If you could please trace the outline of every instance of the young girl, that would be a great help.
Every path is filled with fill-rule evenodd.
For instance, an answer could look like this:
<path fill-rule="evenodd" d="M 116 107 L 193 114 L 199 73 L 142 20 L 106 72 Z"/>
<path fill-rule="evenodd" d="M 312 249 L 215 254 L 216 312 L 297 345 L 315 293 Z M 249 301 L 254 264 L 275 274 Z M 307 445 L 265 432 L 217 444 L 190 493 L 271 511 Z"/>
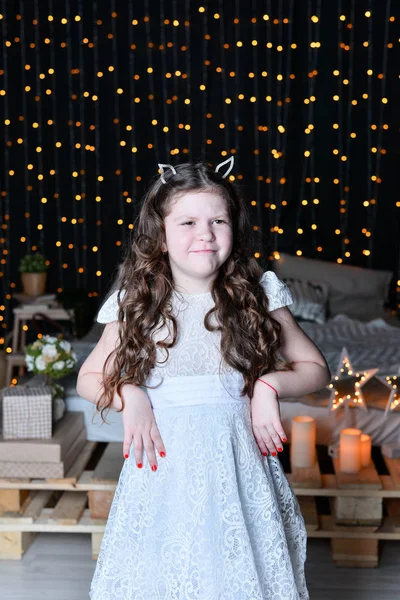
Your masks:
<path fill-rule="evenodd" d="M 240 192 L 226 177 L 232 167 L 232 158 L 213 169 L 204 164 L 160 165 L 161 171 L 146 194 L 129 249 L 121 265 L 114 290 L 101 309 L 96 320 L 107 324 L 97 345 L 82 366 L 78 376 L 78 394 L 96 404 L 102 415 L 111 409 L 123 412 L 125 462 L 112 503 L 90 591 L 91 600 L 308 600 L 304 571 L 307 537 L 303 516 L 277 456 L 287 438 L 280 419 L 279 399 L 304 395 L 328 385 L 330 373 L 322 354 L 297 325 L 286 306 L 293 302 L 288 288 L 270 270 L 263 273 L 250 248 L 251 227 Z M 219 171 L 229 161 L 230 167 L 224 174 Z"/>

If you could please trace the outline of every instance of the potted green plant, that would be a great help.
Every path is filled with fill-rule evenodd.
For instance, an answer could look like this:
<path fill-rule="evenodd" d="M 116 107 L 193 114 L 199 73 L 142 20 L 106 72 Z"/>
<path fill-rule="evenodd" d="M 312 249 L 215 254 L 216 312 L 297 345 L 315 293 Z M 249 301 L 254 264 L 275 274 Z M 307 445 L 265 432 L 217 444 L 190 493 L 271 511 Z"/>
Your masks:
<path fill-rule="evenodd" d="M 19 270 L 21 274 L 21 280 L 23 289 L 23 293 L 29 296 L 39 296 L 45 293 L 47 277 L 47 272 L 49 264 L 43 255 L 39 253 L 27 254 L 21 260 L 19 266 Z"/>

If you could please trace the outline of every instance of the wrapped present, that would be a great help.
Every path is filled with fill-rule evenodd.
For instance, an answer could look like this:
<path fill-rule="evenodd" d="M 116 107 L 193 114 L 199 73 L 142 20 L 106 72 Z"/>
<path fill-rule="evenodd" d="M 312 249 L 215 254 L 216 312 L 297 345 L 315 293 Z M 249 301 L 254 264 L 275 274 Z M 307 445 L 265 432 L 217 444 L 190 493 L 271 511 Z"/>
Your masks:
<path fill-rule="evenodd" d="M 17 439 L 5 440 L 0 434 L 0 472 L 4 462 L 11 461 L 21 463 L 56 463 L 65 462 L 68 454 L 69 454 L 78 434 L 85 428 L 83 412 L 66 412 L 62 419 L 53 425 L 53 437 L 44 439 Z"/>
<path fill-rule="evenodd" d="M 12 387 L 4 388 L 2 392 L 2 431 L 3 439 L 47 439 L 52 437 L 52 388 L 49 386 L 42 386 L 30 387 L 21 385 Z"/>

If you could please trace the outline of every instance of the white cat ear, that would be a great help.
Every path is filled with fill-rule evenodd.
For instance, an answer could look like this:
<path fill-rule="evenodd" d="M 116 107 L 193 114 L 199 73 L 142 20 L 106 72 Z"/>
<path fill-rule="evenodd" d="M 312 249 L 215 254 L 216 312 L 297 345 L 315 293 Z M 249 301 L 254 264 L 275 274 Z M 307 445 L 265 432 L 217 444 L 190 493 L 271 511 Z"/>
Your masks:
<path fill-rule="evenodd" d="M 164 167 L 172 170 L 173 174 L 176 174 L 176 170 L 175 169 L 172 165 L 166 164 L 158 164 L 158 166 L 161 170 L 161 176 L 160 176 L 162 183 L 164 183 L 165 185 L 166 182 L 164 178 L 164 172 L 165 174 Z"/>
<path fill-rule="evenodd" d="M 215 170 L 215 172 L 218 172 L 220 168 L 229 163 L 230 163 L 230 165 L 226 172 L 221 176 L 225 179 L 232 169 L 234 165 L 234 156 L 231 156 L 231 157 L 218 165 L 217 166 Z"/>

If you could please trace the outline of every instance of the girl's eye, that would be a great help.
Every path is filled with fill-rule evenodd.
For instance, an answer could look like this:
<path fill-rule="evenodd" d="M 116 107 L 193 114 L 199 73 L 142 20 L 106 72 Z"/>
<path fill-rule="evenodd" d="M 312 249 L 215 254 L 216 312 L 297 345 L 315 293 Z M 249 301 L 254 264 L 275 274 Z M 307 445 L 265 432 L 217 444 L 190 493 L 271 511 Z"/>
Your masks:
<path fill-rule="evenodd" d="M 185 225 L 193 223 L 191 220 L 190 222 L 185 222 L 181 224 L 184 225 Z M 214 220 L 216 221 L 224 223 L 225 222 L 224 220 L 216 219 Z"/>

